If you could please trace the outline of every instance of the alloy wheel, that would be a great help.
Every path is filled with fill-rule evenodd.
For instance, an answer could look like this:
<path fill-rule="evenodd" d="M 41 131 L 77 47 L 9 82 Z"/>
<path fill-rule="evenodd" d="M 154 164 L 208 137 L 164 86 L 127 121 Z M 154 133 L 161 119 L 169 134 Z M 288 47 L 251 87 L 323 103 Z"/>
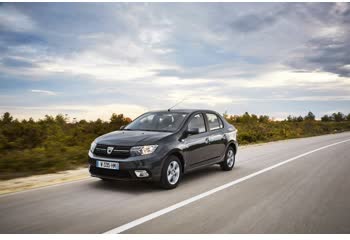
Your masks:
<path fill-rule="evenodd" d="M 228 154 L 227 152 L 227 157 L 226 162 L 227 160 L 227 165 L 230 169 L 233 165 L 234 163 L 234 157 L 235 157 L 232 149 L 229 149 Z"/>
<path fill-rule="evenodd" d="M 179 179 L 180 175 L 180 167 L 177 161 L 171 161 L 169 165 L 167 171 L 167 178 L 169 183 L 173 185 L 177 183 Z"/>

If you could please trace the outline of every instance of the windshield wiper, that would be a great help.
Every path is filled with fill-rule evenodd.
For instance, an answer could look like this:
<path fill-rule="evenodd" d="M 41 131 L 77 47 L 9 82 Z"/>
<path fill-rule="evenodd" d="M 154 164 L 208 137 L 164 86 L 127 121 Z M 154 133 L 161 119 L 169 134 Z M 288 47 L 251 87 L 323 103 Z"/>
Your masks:
<path fill-rule="evenodd" d="M 149 131 L 162 132 L 173 132 L 170 130 L 164 130 L 158 129 L 160 130 L 156 129 L 158 130 L 147 130 Z"/>
<path fill-rule="evenodd" d="M 158 132 L 173 132 L 169 130 L 164 130 L 150 129 L 129 129 L 127 130 L 138 131 L 143 131 Z"/>

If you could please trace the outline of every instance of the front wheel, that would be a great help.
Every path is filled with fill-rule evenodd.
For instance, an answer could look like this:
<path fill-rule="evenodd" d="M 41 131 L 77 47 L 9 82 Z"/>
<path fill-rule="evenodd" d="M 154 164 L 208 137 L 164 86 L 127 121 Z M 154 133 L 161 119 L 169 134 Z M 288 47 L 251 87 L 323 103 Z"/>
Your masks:
<path fill-rule="evenodd" d="M 170 156 L 165 162 L 163 167 L 162 172 L 160 183 L 160 186 L 165 189 L 171 189 L 176 188 L 182 177 L 182 166 L 180 160 L 175 156 Z"/>
<path fill-rule="evenodd" d="M 235 154 L 234 150 L 232 146 L 229 146 L 226 152 L 225 159 L 220 165 L 221 165 L 222 170 L 226 171 L 230 171 L 234 167 L 235 161 Z"/>

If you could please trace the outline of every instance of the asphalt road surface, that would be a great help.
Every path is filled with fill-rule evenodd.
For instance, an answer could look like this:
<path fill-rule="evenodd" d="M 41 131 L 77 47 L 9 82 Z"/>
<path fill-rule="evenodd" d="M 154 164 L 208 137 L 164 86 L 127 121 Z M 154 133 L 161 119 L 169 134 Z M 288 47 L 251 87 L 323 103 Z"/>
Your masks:
<path fill-rule="evenodd" d="M 246 147 L 239 149 L 234 170 L 225 173 L 217 166 L 208 167 L 186 175 L 178 188 L 168 191 L 162 190 L 149 183 L 133 182 L 120 182 L 106 183 L 95 178 L 12 194 L 0 196 L 0 233 L 104 233 L 108 231 L 126 233 L 350 233 L 350 132 L 338 134 L 284 141 Z M 202 193 L 209 193 L 203 197 Z"/>

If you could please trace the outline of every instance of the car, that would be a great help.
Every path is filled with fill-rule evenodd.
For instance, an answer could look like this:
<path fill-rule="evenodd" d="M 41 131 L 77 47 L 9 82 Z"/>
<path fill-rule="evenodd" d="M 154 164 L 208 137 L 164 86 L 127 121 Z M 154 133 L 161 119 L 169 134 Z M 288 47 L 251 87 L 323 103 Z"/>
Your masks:
<path fill-rule="evenodd" d="M 236 154 L 238 149 L 237 136 L 237 129 L 226 121 L 224 117 L 214 111 L 195 109 L 171 109 L 162 111 L 155 111 L 144 113 L 126 126 L 116 131 L 108 133 L 97 138 L 92 143 L 89 152 L 89 169 L 91 176 L 100 178 L 105 181 L 112 180 L 144 180 L 156 182 L 163 188 L 168 189 L 176 188 L 184 174 L 199 168 L 218 163 L 224 171 L 229 171 L 234 167 Z"/>

